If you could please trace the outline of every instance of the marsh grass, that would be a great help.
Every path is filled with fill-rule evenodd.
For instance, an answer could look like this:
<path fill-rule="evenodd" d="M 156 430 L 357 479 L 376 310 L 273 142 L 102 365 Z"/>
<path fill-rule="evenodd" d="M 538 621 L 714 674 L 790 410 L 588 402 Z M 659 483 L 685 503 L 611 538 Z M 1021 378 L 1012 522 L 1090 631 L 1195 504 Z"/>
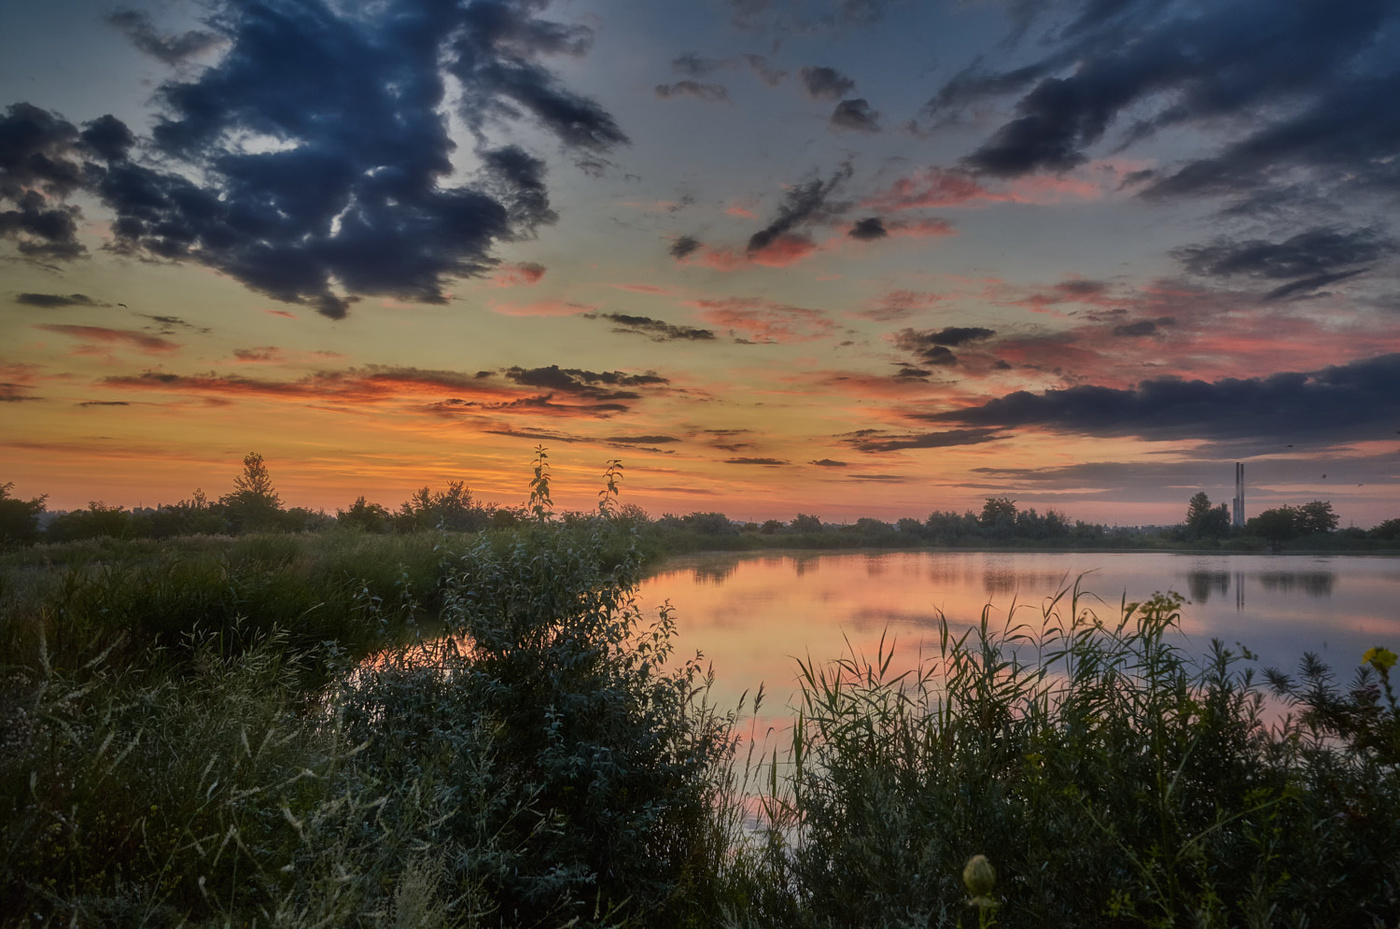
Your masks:
<path fill-rule="evenodd" d="M 1046 603 L 1033 624 L 993 628 L 985 610 L 978 625 L 958 634 L 945 620 L 937 653 L 904 674 L 890 671 L 893 650 L 882 645 L 873 660 L 851 655 L 828 665 L 801 663 L 802 694 L 788 759 L 771 758 L 766 810 L 775 836 L 765 860 L 772 883 L 792 888 L 788 911 L 767 913 L 763 923 L 814 926 L 925 926 L 972 921 L 958 877 L 969 854 L 986 854 L 1000 873 L 998 925 L 1294 926 L 1393 925 L 1400 911 L 1400 837 L 1393 811 L 1400 808 L 1396 710 L 1386 668 L 1362 669 L 1350 690 L 1340 690 L 1315 659 L 1306 659 L 1303 685 L 1274 675 L 1276 695 L 1299 712 L 1266 724 L 1266 694 L 1235 653 L 1217 644 L 1197 662 L 1169 638 L 1183 601 L 1172 593 L 1125 605 L 1104 621 L 1074 587 Z"/>

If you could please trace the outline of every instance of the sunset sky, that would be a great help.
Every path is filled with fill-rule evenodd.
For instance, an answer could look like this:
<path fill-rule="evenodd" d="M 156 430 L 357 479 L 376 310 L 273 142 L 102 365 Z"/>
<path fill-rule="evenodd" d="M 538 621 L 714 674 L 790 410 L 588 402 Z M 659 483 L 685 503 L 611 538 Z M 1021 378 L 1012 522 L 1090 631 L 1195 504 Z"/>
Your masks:
<path fill-rule="evenodd" d="M 1228 502 L 1237 460 L 1246 465 L 1249 511 L 1327 498 L 1346 524 L 1368 527 L 1400 511 L 1400 3 L 1389 0 L 945 0 L 267 0 L 10 1 L 0 6 L 0 481 L 63 510 L 96 500 L 133 507 L 228 492 L 249 450 L 262 453 L 285 503 L 335 511 L 360 495 L 394 508 L 415 488 L 461 478 L 484 501 L 522 503 L 535 445 L 548 446 L 559 506 L 592 507 L 608 459 L 624 462 L 623 498 L 655 514 L 718 510 L 746 520 L 814 513 L 832 521 L 978 508 L 989 494 L 1099 523 L 1178 523 L 1196 490 Z"/>

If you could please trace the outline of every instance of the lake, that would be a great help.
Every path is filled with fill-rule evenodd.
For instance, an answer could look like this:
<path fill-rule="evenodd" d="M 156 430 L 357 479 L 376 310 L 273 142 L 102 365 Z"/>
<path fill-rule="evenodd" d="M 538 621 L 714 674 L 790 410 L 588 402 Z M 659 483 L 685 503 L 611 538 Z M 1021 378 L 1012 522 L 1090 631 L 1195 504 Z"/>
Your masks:
<path fill-rule="evenodd" d="M 1014 621 L 1039 626 L 1043 601 L 1079 579 L 1081 589 L 1094 595 L 1080 600 L 1106 622 L 1117 619 L 1122 599 L 1141 600 L 1168 589 L 1184 595 L 1180 641 L 1190 650 L 1204 656 L 1212 638 L 1245 645 L 1259 657 L 1253 664 L 1293 672 L 1305 650 L 1315 652 L 1347 681 L 1367 648 L 1380 644 L 1400 652 L 1400 558 L 1383 556 L 1215 555 L 1161 553 L 893 552 L 791 552 L 705 554 L 672 558 L 638 588 L 639 602 L 652 610 L 669 600 L 678 628 L 677 652 L 684 657 L 700 649 L 717 674 L 713 700 L 726 707 L 764 683 L 769 694 L 765 716 L 780 717 L 795 688 L 797 657 L 824 662 L 855 652 L 874 658 L 882 636 L 895 641 L 896 667 L 908 667 L 937 650 L 940 615 L 958 632 L 977 623 L 985 606 L 994 629 L 1003 627 L 1014 610 Z"/>

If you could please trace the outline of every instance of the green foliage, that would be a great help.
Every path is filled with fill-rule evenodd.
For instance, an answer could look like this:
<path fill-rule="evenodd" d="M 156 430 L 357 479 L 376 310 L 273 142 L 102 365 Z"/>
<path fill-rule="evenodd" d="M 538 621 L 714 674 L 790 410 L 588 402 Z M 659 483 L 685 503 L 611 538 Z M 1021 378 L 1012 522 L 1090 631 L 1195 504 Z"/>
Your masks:
<path fill-rule="evenodd" d="M 535 459 L 533 465 L 533 476 L 530 482 L 530 492 L 527 509 L 538 522 L 545 522 L 551 517 L 553 504 L 550 489 L 550 467 L 548 463 L 547 449 L 541 445 L 535 448 Z"/>
<path fill-rule="evenodd" d="M 791 522 L 792 531 L 799 533 L 817 533 L 822 531 L 823 527 L 820 519 L 814 515 L 798 513 Z"/>

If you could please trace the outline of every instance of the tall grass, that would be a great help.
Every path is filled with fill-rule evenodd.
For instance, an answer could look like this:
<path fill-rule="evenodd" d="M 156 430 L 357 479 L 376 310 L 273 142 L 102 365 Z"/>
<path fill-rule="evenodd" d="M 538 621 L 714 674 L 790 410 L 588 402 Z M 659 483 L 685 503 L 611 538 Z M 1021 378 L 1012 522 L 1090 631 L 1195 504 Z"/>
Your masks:
<path fill-rule="evenodd" d="M 1275 675 L 1276 697 L 1300 712 L 1266 723 L 1266 694 L 1234 653 L 1216 644 L 1200 663 L 1168 640 L 1182 601 L 1174 594 L 1126 605 L 1107 622 L 1085 607 L 1076 588 L 1047 603 L 1035 627 L 991 628 L 985 610 L 980 624 L 959 635 L 944 623 L 938 654 L 906 674 L 890 672 L 892 651 L 883 647 L 871 661 L 853 655 L 829 665 L 801 664 L 802 696 L 786 768 L 775 755 L 765 802 L 773 841 L 764 860 L 768 883 L 792 891 L 755 924 L 818 926 L 924 926 L 973 921 L 958 877 L 970 854 L 985 854 L 1000 872 L 998 926 L 1392 926 L 1400 913 L 1400 748 L 1396 709 L 1385 663 L 1362 669 L 1350 690 L 1340 691 L 1313 658 L 1306 659 L 1302 686 Z"/>

